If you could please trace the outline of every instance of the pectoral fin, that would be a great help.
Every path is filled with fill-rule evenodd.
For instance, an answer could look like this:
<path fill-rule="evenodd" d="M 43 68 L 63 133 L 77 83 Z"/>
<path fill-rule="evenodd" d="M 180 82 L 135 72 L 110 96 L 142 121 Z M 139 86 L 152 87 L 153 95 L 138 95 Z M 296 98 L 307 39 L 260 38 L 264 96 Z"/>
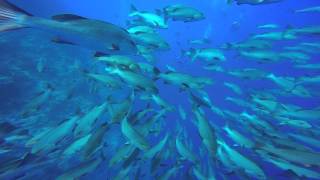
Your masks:
<path fill-rule="evenodd" d="M 52 19 L 60 22 L 74 21 L 77 20 L 87 20 L 87 18 L 76 15 L 70 14 L 61 14 L 53 16 L 52 15 Z"/>
<path fill-rule="evenodd" d="M 65 40 L 64 40 L 60 38 L 56 37 L 51 40 L 51 41 L 55 43 L 61 44 L 76 45 L 75 43 Z"/>

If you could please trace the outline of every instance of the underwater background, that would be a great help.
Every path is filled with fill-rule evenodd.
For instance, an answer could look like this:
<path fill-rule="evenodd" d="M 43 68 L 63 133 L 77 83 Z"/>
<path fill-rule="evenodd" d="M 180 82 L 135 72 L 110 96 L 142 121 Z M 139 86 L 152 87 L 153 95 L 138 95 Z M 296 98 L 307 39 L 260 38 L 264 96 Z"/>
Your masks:
<path fill-rule="evenodd" d="M 316 0 L 282 0 L 268 3 L 252 0 L 208 0 L 156 1 L 134 0 L 104 1 L 100 0 L 84 1 L 12 0 L 11 3 L 36 17 L 48 19 L 57 14 L 74 14 L 92 20 L 100 20 L 126 30 L 136 26 L 148 26 L 153 32 L 127 33 L 137 47 L 147 47 L 145 52 L 138 48 L 138 53 L 116 53 L 122 42 L 118 31 L 114 30 L 112 35 L 117 37 L 109 52 L 97 54 L 92 45 L 84 46 L 63 41 L 54 42 L 55 32 L 39 26 L 29 26 L 0 30 L 0 68 L 0 179 L 232 179 L 320 179 L 320 63 L 320 2 Z M 198 19 L 188 19 L 194 12 L 182 11 L 181 19 L 176 20 L 164 8 L 182 4 L 173 8 L 194 8 L 204 16 Z M 147 22 L 155 16 L 142 16 L 148 13 L 164 19 L 167 27 Z M 1 8 L 0 27 L 14 23 Z M 130 63 L 120 61 L 125 57 L 131 59 Z M 108 75 L 107 80 L 93 75 Z M 72 26 L 77 30 L 82 27 L 80 23 Z M 116 61 L 103 60 L 113 56 Z M 318 7 L 307 11 L 301 10 L 311 7 Z M 87 33 L 86 37 L 98 35 Z M 159 44 L 165 42 L 164 48 Z"/>

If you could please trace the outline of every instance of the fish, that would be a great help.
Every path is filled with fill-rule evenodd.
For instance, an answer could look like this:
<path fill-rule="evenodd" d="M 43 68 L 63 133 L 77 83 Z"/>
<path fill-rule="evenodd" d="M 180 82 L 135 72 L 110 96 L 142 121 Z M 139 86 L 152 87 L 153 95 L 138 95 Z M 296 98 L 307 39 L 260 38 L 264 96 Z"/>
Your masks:
<path fill-rule="evenodd" d="M 263 170 L 255 163 L 254 162 L 243 155 L 241 154 L 237 151 L 233 149 L 224 142 L 220 140 L 218 142 L 221 147 L 229 157 L 229 158 L 234 164 L 240 168 L 241 168 L 248 174 L 255 178 L 260 179 L 267 179 L 267 178 Z"/>
<path fill-rule="evenodd" d="M 127 67 L 131 67 L 135 65 L 137 65 L 136 64 L 135 60 L 128 56 L 120 55 L 114 55 L 96 54 L 95 60 L 98 60 L 96 61 L 105 63 L 110 66 L 119 67 L 123 67 L 121 66 Z"/>
<path fill-rule="evenodd" d="M 197 59 L 202 59 L 211 62 L 221 62 L 226 60 L 226 58 L 222 52 L 220 50 L 211 48 L 197 49 L 192 48 L 188 51 L 182 51 L 182 55 L 184 55 L 190 57 L 192 61 L 195 61 Z"/>
<path fill-rule="evenodd" d="M 147 33 L 151 33 L 151 34 L 156 32 L 155 29 L 149 26 L 143 25 L 139 25 L 141 26 L 133 26 L 129 28 L 127 28 L 127 30 L 130 34 L 134 34 Z"/>
<path fill-rule="evenodd" d="M 158 95 L 157 94 L 154 94 L 150 95 L 142 95 L 140 98 L 144 100 L 150 100 L 150 99 L 152 100 L 158 105 L 162 108 L 167 110 L 169 111 L 173 111 L 175 109 L 174 106 L 173 106 L 168 103 Z"/>
<path fill-rule="evenodd" d="M 216 158 L 217 146 L 218 148 L 217 140 L 217 136 L 216 136 L 214 128 L 211 126 L 207 119 L 206 120 L 202 112 L 198 108 L 193 111 L 197 121 L 196 126 L 197 124 L 198 131 L 202 139 L 202 143 L 204 144 L 207 149 L 211 158 Z"/>
<path fill-rule="evenodd" d="M 317 172 L 303 167 L 298 166 L 294 164 L 279 158 L 268 155 L 263 154 L 262 156 L 268 161 L 280 168 L 284 170 L 290 170 L 295 174 L 302 178 L 303 177 L 312 178 L 316 179 L 320 178 L 320 173 Z"/>
<path fill-rule="evenodd" d="M 145 151 L 149 149 L 150 147 L 149 142 L 147 142 L 147 140 L 130 124 L 129 123 L 127 119 L 128 118 L 124 118 L 121 122 L 121 131 L 125 137 L 129 140 L 130 143 L 141 150 Z"/>
<path fill-rule="evenodd" d="M 180 167 L 176 165 L 170 168 L 170 169 L 165 171 L 162 175 L 156 178 L 158 180 L 168 180 L 174 177 L 171 176 L 174 176 L 178 171 L 181 167 Z"/>
<path fill-rule="evenodd" d="M 93 134 L 87 134 L 87 135 L 80 138 L 76 140 L 71 144 L 63 151 L 63 155 L 66 156 L 70 156 L 83 149 L 84 145 L 85 146 L 92 135 Z"/>
<path fill-rule="evenodd" d="M 163 9 L 165 19 L 171 19 L 174 21 L 178 21 L 189 22 L 203 20 L 205 17 L 203 13 L 198 10 L 194 8 L 179 4 L 175 4 L 177 5 L 172 5 L 168 6 Z"/>
<path fill-rule="evenodd" d="M 276 29 L 280 27 L 276 24 L 266 24 L 258 26 L 259 29 Z"/>
<path fill-rule="evenodd" d="M 121 162 L 125 161 L 125 159 L 127 159 L 133 152 L 136 148 L 134 148 L 136 147 L 130 144 L 126 144 L 120 147 L 118 147 L 118 149 L 113 155 L 109 161 L 108 166 L 110 167 L 115 166 L 115 165 L 120 163 Z"/>
<path fill-rule="evenodd" d="M 88 77 L 103 83 L 108 87 L 115 89 L 119 89 L 121 87 L 121 83 L 116 79 L 110 76 L 103 74 L 87 73 L 85 73 L 86 77 L 87 75 Z"/>
<path fill-rule="evenodd" d="M 222 49 L 231 50 L 229 49 L 238 50 L 261 50 L 270 49 L 272 47 L 272 43 L 270 41 L 261 39 L 257 39 L 249 38 L 249 39 L 244 41 L 233 43 L 227 43 L 221 46 Z"/>
<path fill-rule="evenodd" d="M 160 13 L 155 14 L 155 13 L 148 12 L 144 11 L 138 11 L 136 7 L 133 5 L 131 5 L 131 11 L 129 15 L 129 17 L 138 17 L 142 19 L 142 21 L 149 25 L 153 27 L 160 28 L 164 28 L 164 29 L 168 28 L 167 22 L 166 22 L 165 18 L 160 15 Z"/>
<path fill-rule="evenodd" d="M 185 111 L 180 104 L 178 107 L 179 114 L 181 119 L 184 120 L 188 117 L 186 117 L 186 112 Z"/>
<path fill-rule="evenodd" d="M 13 83 L 14 82 L 12 77 L 8 76 L 0 75 L 0 85 Z"/>
<path fill-rule="evenodd" d="M 303 13 L 316 12 L 320 12 L 320 6 L 313 6 L 315 7 L 310 7 L 302 9 L 296 10 L 295 13 Z"/>
<path fill-rule="evenodd" d="M 213 82 L 210 78 L 204 77 L 194 77 L 188 74 L 181 73 L 168 71 L 169 72 L 163 73 L 159 73 L 157 77 L 163 79 L 166 84 L 174 84 L 178 86 L 183 89 L 191 88 L 192 89 L 201 89 L 205 87 L 206 85 L 210 85 L 214 83 Z"/>
<path fill-rule="evenodd" d="M 311 136 L 299 134 L 289 133 L 288 135 L 291 137 L 309 145 L 313 147 L 319 148 L 320 146 L 319 140 L 316 138 Z"/>
<path fill-rule="evenodd" d="M 223 130 L 225 130 L 230 138 L 238 145 L 242 147 L 244 147 L 250 149 L 254 147 L 254 142 L 248 138 L 243 135 L 239 132 L 234 129 L 230 128 L 229 125 L 227 125 L 223 127 Z"/>
<path fill-rule="evenodd" d="M 110 67 L 106 67 L 105 70 L 108 73 L 117 75 L 122 79 L 129 85 L 133 88 L 137 90 L 143 91 L 156 94 L 158 93 L 158 89 L 155 84 L 153 80 L 145 76 L 134 72 L 130 70 L 123 70 L 119 68 Z"/>
<path fill-rule="evenodd" d="M 145 47 L 150 49 L 161 50 L 165 51 L 170 50 L 170 46 L 164 38 L 157 33 L 140 33 L 138 34 L 131 34 L 132 39 L 139 45 L 141 45 Z"/>
<path fill-rule="evenodd" d="M 88 134 L 93 128 L 93 126 L 96 121 L 107 109 L 108 103 L 104 103 L 102 104 L 94 107 L 81 117 L 77 120 L 77 124 L 74 130 L 74 135 L 78 137 L 80 137 Z"/>
<path fill-rule="evenodd" d="M 197 157 L 194 154 L 189 147 L 186 146 L 183 142 L 179 136 L 177 138 L 176 136 L 175 145 L 176 143 L 176 148 L 180 156 L 184 159 L 191 161 L 193 163 L 197 163 L 198 161 Z"/>
<path fill-rule="evenodd" d="M 300 52 L 309 54 L 313 54 L 317 53 L 318 48 L 319 50 L 319 45 L 316 43 L 311 43 L 303 42 L 305 43 L 300 43 L 296 45 L 292 46 L 287 46 L 283 48 L 286 50 L 296 52 Z"/>
<path fill-rule="evenodd" d="M 290 30 L 285 30 L 287 31 L 279 32 L 270 32 L 259 34 L 257 34 L 251 37 L 252 39 L 267 40 L 272 40 L 276 41 L 285 40 L 292 40 L 297 39 L 297 35 L 296 31 Z"/>
<path fill-rule="evenodd" d="M 320 69 L 320 64 L 316 63 L 318 64 L 298 64 L 294 66 L 295 68 L 308 69 L 312 70 L 316 70 Z"/>
<path fill-rule="evenodd" d="M 301 120 L 296 120 L 283 117 L 278 117 L 280 118 L 276 118 L 280 120 L 279 125 L 286 125 L 294 127 L 299 128 L 309 129 L 312 128 L 312 125 L 309 123 L 305 121 Z"/>
<path fill-rule="evenodd" d="M 320 114 L 320 110 L 319 108 L 305 109 L 292 109 L 286 108 L 288 109 L 280 109 L 277 113 L 278 116 L 290 118 L 295 119 L 305 120 L 309 121 L 313 121 L 317 120 Z"/>
<path fill-rule="evenodd" d="M 242 93 L 243 95 L 243 92 L 241 88 L 237 85 L 232 83 L 224 82 L 224 85 L 230 89 L 237 94 L 241 95 Z"/>
<path fill-rule="evenodd" d="M 267 78 L 271 80 L 277 84 L 277 85 L 281 87 L 286 91 L 291 91 L 296 87 L 297 83 L 297 82 L 294 78 L 290 77 L 279 77 L 272 73 L 271 72 L 268 76 L 267 74 Z"/>
<path fill-rule="evenodd" d="M 92 134 L 88 140 L 83 148 L 83 155 L 85 159 L 87 159 L 89 158 L 103 146 L 103 138 L 105 134 L 109 128 L 109 127 L 108 123 L 104 123 L 93 133 Z"/>
<path fill-rule="evenodd" d="M 68 14 L 61 14 L 53 16 L 52 19 L 47 19 L 33 16 L 25 11 L 14 11 L 21 8 L 8 9 L 7 7 L 2 7 L 0 10 L 1 24 L 0 31 L 6 31 L 24 28 L 34 28 L 52 34 L 52 42 L 72 45 L 83 47 L 96 52 L 120 54 L 137 54 L 137 49 L 135 44 L 125 29 L 113 24 L 99 20 L 86 18 L 78 15 Z M 15 7 L 12 3 L 9 7 Z M 5 2 L 9 4 L 6 0 Z"/>
<path fill-rule="evenodd" d="M 270 154 L 274 155 L 282 159 L 286 160 L 290 162 L 297 163 L 301 165 L 312 166 L 310 165 L 318 166 L 320 165 L 319 162 L 320 164 L 319 160 L 320 156 L 318 152 L 309 151 L 305 150 L 300 150 L 288 148 L 282 148 L 276 147 L 272 145 L 268 144 L 264 144 L 257 148 L 258 149 Z"/>
<path fill-rule="evenodd" d="M 44 71 L 45 65 L 45 59 L 44 58 L 40 58 L 38 61 L 37 66 L 37 70 L 40 74 L 41 73 Z"/>
<path fill-rule="evenodd" d="M 43 90 L 40 94 L 36 96 L 27 103 L 24 107 L 24 109 L 21 114 L 22 117 L 26 117 L 31 115 L 37 112 L 41 106 L 43 106 L 49 99 L 53 93 L 54 92 L 54 88 L 49 85 L 47 85 L 46 89 Z"/>
<path fill-rule="evenodd" d="M 195 166 L 192 168 L 192 172 L 197 179 L 200 180 L 207 180 L 208 179 L 203 173 L 202 171 L 201 173 L 201 170 L 199 166 Z"/>
<path fill-rule="evenodd" d="M 41 152 L 43 153 L 47 153 L 54 148 L 55 148 L 56 144 L 68 135 L 72 130 L 75 126 L 79 118 L 80 117 L 75 116 L 68 120 L 67 120 L 56 127 L 55 127 L 48 131 L 39 138 L 36 143 L 32 145 L 32 149 L 31 151 L 33 154 Z"/>
<path fill-rule="evenodd" d="M 283 0 L 228 0 L 229 5 L 230 3 L 235 2 L 239 5 L 245 4 L 252 5 L 259 5 L 268 4 L 281 2 Z"/>
<path fill-rule="evenodd" d="M 305 36 L 309 36 L 313 35 L 316 36 L 320 34 L 320 27 L 318 26 L 306 26 L 306 27 L 291 29 L 290 30 L 291 33 L 303 36 L 303 35 Z"/>
<path fill-rule="evenodd" d="M 311 58 L 309 55 L 302 52 L 294 51 L 290 51 L 286 52 L 282 52 L 280 53 L 280 57 L 282 57 L 284 59 L 288 59 L 296 63 L 304 63 L 308 62 Z"/>
<path fill-rule="evenodd" d="M 229 74 L 236 77 L 243 79 L 252 80 L 257 80 L 265 78 L 268 74 L 268 73 L 262 70 L 255 68 L 246 68 L 242 69 L 236 69 L 228 71 L 228 75 Z"/>
<path fill-rule="evenodd" d="M 256 50 L 254 51 L 240 51 L 240 55 L 246 58 L 257 61 L 262 63 L 273 62 L 277 62 L 281 60 L 281 57 L 278 52 L 272 51 L 260 50 Z"/>
<path fill-rule="evenodd" d="M 112 178 L 115 180 L 125 180 L 129 179 L 129 173 L 132 168 L 131 166 L 126 167 L 128 168 L 122 169 L 120 170 L 118 174 L 114 177 Z"/>
<path fill-rule="evenodd" d="M 210 44 L 211 41 L 207 38 L 206 37 L 202 39 L 189 40 L 189 43 L 193 45 L 201 45 Z"/>
<path fill-rule="evenodd" d="M 169 136 L 169 134 L 166 134 L 164 138 L 157 144 L 153 147 L 149 149 L 149 150 L 145 152 L 143 156 L 148 159 L 152 159 L 155 155 L 161 151 L 162 151 L 162 150 L 166 144 L 168 140 Z"/>
<path fill-rule="evenodd" d="M 97 159 L 93 159 L 86 161 L 85 161 L 78 165 L 71 168 L 59 176 L 58 175 L 57 180 L 74 179 L 78 178 L 95 170 L 99 165 L 102 161 L 102 159 L 100 158 L 95 158 Z"/>

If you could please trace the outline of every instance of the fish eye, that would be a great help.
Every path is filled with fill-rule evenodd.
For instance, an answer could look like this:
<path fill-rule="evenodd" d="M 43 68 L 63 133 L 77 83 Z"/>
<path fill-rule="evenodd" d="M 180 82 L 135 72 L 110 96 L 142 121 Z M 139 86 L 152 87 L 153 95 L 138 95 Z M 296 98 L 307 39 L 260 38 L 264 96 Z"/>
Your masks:
<path fill-rule="evenodd" d="M 136 46 L 136 43 L 134 41 L 130 40 L 129 42 L 132 46 Z"/>

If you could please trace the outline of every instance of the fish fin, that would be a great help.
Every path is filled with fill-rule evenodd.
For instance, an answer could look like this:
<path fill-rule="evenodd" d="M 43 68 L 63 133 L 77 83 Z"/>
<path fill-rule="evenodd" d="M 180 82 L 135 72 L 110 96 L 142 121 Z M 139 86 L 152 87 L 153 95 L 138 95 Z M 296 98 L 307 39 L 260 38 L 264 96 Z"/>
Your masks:
<path fill-rule="evenodd" d="M 140 94 L 140 99 L 143 100 L 149 100 L 153 98 L 149 95 L 147 94 L 142 94 L 141 96 Z"/>
<path fill-rule="evenodd" d="M 163 74 L 167 74 L 174 73 L 173 71 L 169 70 L 168 70 Z"/>
<path fill-rule="evenodd" d="M 8 31 L 13 30 L 24 28 L 28 27 L 24 24 L 23 23 L 26 16 L 28 16 L 29 15 L 22 13 L 24 12 L 16 11 L 15 11 L 17 8 L 8 9 L 11 7 L 6 6 L 2 7 L 1 5 L 0 8 L 0 32 Z"/>
<path fill-rule="evenodd" d="M 124 145 L 128 145 L 132 144 L 128 141 L 124 143 Z"/>
<path fill-rule="evenodd" d="M 233 0 L 227 0 L 227 4 L 229 5 L 233 3 Z"/>
<path fill-rule="evenodd" d="M 51 41 L 55 43 L 61 44 L 76 45 L 76 44 L 69 41 L 67 41 L 57 37 L 56 37 L 51 40 Z"/>
<path fill-rule="evenodd" d="M 168 13 L 165 9 L 162 11 L 163 13 L 164 22 L 167 23 L 169 19 Z"/>
<path fill-rule="evenodd" d="M 94 55 L 94 57 L 97 57 L 108 56 L 109 54 L 101 52 L 96 52 Z"/>
<path fill-rule="evenodd" d="M 154 74 L 157 76 L 162 72 L 156 67 L 154 67 L 153 70 Z"/>
<path fill-rule="evenodd" d="M 112 95 L 108 95 L 110 96 L 107 96 L 106 101 L 107 103 L 111 105 L 111 104 L 115 104 L 115 100 L 113 99 Z"/>
<path fill-rule="evenodd" d="M 113 108 L 110 104 L 110 106 L 107 106 L 108 111 L 111 117 L 113 117 L 115 113 L 114 110 L 114 106 Z"/>
<path fill-rule="evenodd" d="M 192 57 L 192 62 L 197 58 L 196 55 L 197 51 L 196 53 L 197 50 L 193 48 L 190 48 L 190 53 L 189 57 Z"/>
<path fill-rule="evenodd" d="M 120 49 L 120 47 L 116 44 L 111 44 L 110 48 L 108 49 L 115 51 L 119 51 Z"/>
<path fill-rule="evenodd" d="M 228 50 L 232 49 L 233 46 L 232 43 L 226 43 L 225 46 L 226 46 L 225 49 Z"/>
<path fill-rule="evenodd" d="M 52 19 L 60 22 L 74 21 L 79 20 L 87 20 L 87 18 L 76 15 L 70 14 L 58 14 L 60 15 L 56 15 L 52 16 Z"/>
<path fill-rule="evenodd" d="M 0 0 L 0 7 L 6 9 L 14 11 L 25 15 L 32 16 L 33 16 L 32 14 L 20 8 L 6 0 Z"/>
<path fill-rule="evenodd" d="M 132 4 L 130 6 L 130 13 L 134 13 L 138 11 L 136 7 Z"/>
<path fill-rule="evenodd" d="M 298 176 L 295 172 L 290 169 L 287 170 L 279 174 L 279 176 L 285 177 L 288 178 L 298 177 Z"/>
<path fill-rule="evenodd" d="M 204 43 L 209 44 L 211 43 L 210 39 L 207 37 L 206 36 L 203 40 Z"/>
<path fill-rule="evenodd" d="M 185 86 L 183 86 L 179 88 L 179 92 L 182 92 L 186 90 Z"/>
<path fill-rule="evenodd" d="M 156 9 L 156 14 L 160 16 L 161 15 L 163 14 L 161 10 L 160 9 Z"/>
<path fill-rule="evenodd" d="M 182 85 L 185 89 L 189 88 L 189 85 L 185 83 L 182 83 Z"/>
<path fill-rule="evenodd" d="M 187 54 L 186 50 L 183 50 L 182 48 L 181 53 L 181 57 L 186 56 L 187 56 Z"/>

